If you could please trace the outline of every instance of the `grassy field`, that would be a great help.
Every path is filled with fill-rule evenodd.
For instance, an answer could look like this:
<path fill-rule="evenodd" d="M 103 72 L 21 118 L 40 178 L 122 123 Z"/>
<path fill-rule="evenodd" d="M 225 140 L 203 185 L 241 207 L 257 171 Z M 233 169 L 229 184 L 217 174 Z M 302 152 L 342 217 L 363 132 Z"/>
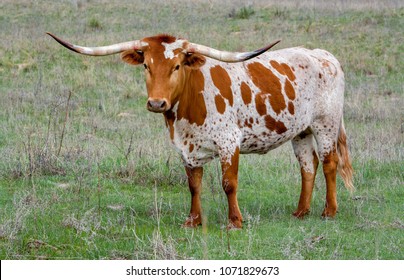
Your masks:
<path fill-rule="evenodd" d="M 298 6 L 291 1 L 253 1 L 247 6 L 241 1 L 141 1 L 66 0 L 55 1 L 1 0 L 0 8 L 0 259 L 404 259 L 404 110 L 404 46 L 403 41 L 404 9 L 401 1 L 320 1 L 299 1 Z M 80 56 L 66 50 L 44 34 L 47 30 L 77 44 L 94 46 L 136 39 L 161 33 L 168 33 L 217 48 L 236 51 L 256 49 L 278 38 L 284 39 L 275 49 L 303 45 L 309 48 L 323 48 L 333 53 L 341 62 L 346 74 L 345 120 L 355 172 L 355 191 L 351 196 L 338 178 L 339 212 L 336 219 L 320 220 L 325 198 L 325 184 L 321 172 L 317 178 L 311 213 L 305 220 L 296 220 L 291 214 L 297 205 L 300 189 L 300 171 L 289 143 L 264 156 L 246 155 L 241 158 L 240 171 L 239 203 L 245 221 L 243 230 L 227 232 L 227 202 L 220 185 L 220 166 L 217 160 L 206 166 L 202 194 L 205 226 L 193 230 L 180 228 L 189 212 L 190 197 L 181 161 L 169 142 L 162 115 L 147 112 L 143 70 L 120 62 L 119 55 L 100 58 Z"/>

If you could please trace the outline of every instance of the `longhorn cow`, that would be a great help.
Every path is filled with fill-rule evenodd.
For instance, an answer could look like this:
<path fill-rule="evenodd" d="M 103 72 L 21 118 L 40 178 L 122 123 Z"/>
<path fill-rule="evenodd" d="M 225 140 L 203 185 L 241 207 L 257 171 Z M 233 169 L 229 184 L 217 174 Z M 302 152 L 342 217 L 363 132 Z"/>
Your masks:
<path fill-rule="evenodd" d="M 301 193 L 297 208 L 293 215 L 300 218 L 309 213 L 312 194 L 317 167 L 321 161 L 326 183 L 326 201 L 322 217 L 334 217 L 337 211 L 336 176 L 338 169 L 347 188 L 352 189 L 352 168 L 346 141 L 346 134 L 343 121 L 344 75 L 340 64 L 334 56 L 325 50 L 317 49 L 311 50 L 300 47 L 265 52 L 280 41 L 253 52 L 235 53 L 218 50 L 166 35 L 162 35 L 101 47 L 84 47 L 72 44 L 47 33 L 66 48 L 84 55 L 100 56 L 120 53 L 123 61 L 131 65 L 144 65 L 148 96 L 147 107 L 149 111 L 163 114 L 170 139 L 181 155 L 184 163 L 191 195 L 191 206 L 190 213 L 184 224 L 185 227 L 195 227 L 202 223 L 202 212 L 200 199 L 203 165 L 217 157 L 221 160 L 222 186 L 228 198 L 228 228 L 242 228 L 242 218 L 237 198 L 239 155 L 253 153 L 264 154 L 290 140 L 301 170 Z"/>

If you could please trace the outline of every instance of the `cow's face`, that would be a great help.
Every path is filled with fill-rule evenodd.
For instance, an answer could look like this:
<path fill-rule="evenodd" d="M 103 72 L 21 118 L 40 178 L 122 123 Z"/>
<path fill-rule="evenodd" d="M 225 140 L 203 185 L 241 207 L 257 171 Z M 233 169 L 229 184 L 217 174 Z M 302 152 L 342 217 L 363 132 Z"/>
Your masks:
<path fill-rule="evenodd" d="M 160 113 L 168 111 L 174 106 L 183 90 L 190 72 L 191 71 L 200 67 L 205 63 L 205 58 L 203 55 L 187 53 L 185 50 L 188 43 L 186 40 L 177 39 L 173 37 L 164 35 L 162 36 L 151 37 L 141 40 L 143 47 L 138 50 L 129 50 L 122 53 L 122 60 L 130 64 L 135 65 L 143 64 L 145 69 L 146 83 L 148 94 L 147 109 L 150 111 Z"/>

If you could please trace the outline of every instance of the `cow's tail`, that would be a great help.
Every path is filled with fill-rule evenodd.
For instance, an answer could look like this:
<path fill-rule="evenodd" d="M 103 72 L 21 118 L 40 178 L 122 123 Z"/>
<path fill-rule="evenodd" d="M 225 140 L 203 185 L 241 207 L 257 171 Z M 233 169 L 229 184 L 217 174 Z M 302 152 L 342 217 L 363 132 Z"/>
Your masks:
<path fill-rule="evenodd" d="M 347 189 L 352 192 L 354 189 L 353 180 L 353 169 L 351 163 L 351 161 L 347 144 L 346 131 L 345 132 L 344 122 L 342 118 L 338 137 L 337 146 L 337 151 L 339 159 L 338 164 L 338 170 L 344 182 Z"/>

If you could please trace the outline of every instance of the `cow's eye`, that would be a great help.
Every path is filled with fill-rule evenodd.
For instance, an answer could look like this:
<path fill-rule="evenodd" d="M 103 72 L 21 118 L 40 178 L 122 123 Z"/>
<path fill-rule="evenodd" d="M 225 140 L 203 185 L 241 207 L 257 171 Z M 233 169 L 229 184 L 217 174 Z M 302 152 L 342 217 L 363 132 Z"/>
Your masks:
<path fill-rule="evenodd" d="M 175 71 L 179 70 L 180 66 L 181 65 L 176 65 L 175 70 L 174 68 Z"/>

